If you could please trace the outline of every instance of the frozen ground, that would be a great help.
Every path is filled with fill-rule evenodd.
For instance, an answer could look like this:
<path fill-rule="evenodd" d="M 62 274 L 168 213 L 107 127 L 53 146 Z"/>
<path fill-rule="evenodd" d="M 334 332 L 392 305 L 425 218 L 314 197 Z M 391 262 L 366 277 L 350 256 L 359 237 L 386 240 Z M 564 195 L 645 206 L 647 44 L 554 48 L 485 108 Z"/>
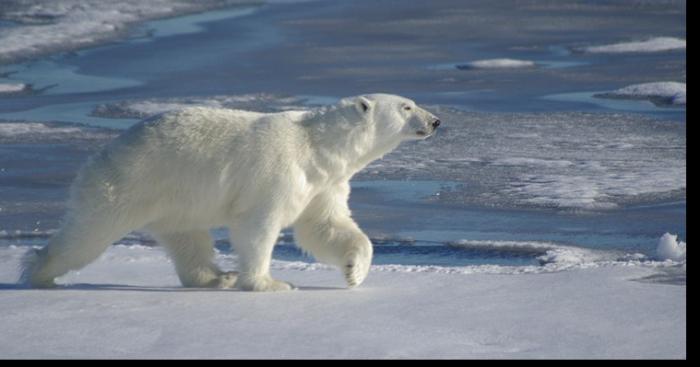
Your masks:
<path fill-rule="evenodd" d="M 451 0 L 374 2 L 370 13 L 363 1 L 278 2 L 199 11 L 231 3 L 224 1 L 123 2 L 15 0 L 0 2 L 0 84 L 21 92 L 0 93 L 0 327 L 0 355 L 12 357 L 90 356 L 155 357 L 577 357 L 684 358 L 686 346 L 686 107 L 651 96 L 644 99 L 595 98 L 596 94 L 658 81 L 686 85 L 686 2 L 470 1 Z M 354 178 L 350 208 L 375 245 L 374 265 L 366 286 L 347 292 L 337 271 L 315 263 L 295 248 L 293 236 L 285 231 L 275 249 L 273 273 L 302 287 L 298 292 L 270 295 L 181 289 L 166 257 L 152 240 L 135 232 L 91 266 L 60 279 L 67 286 L 55 291 L 22 290 L 13 285 L 19 256 L 31 246 L 42 246 L 61 221 L 68 187 L 81 163 L 90 155 L 140 118 L 191 105 L 271 111 L 312 108 L 345 96 L 371 92 L 386 92 L 409 96 L 442 118 L 440 133 L 429 140 L 403 146 Z M 213 230 L 219 261 L 228 269 L 237 263 L 224 229 Z M 535 67 L 456 68 L 474 59 L 495 67 L 507 60 L 531 61 Z"/>
<path fill-rule="evenodd" d="M 64 277 L 71 284 L 59 290 L 45 291 L 17 289 L 13 284 L 13 267 L 24 248 L 7 247 L 0 249 L 0 302 L 4 309 L 0 324 L 0 354 L 7 358 L 74 358 L 78 357 L 165 358 L 560 358 L 685 358 L 686 342 L 686 288 L 647 281 L 659 272 L 652 268 L 609 267 L 519 276 L 491 274 L 443 274 L 431 271 L 417 273 L 408 268 L 373 269 L 363 287 L 347 291 L 337 270 L 297 270 L 282 261 L 274 263 L 273 275 L 296 283 L 301 290 L 275 294 L 262 294 L 178 288 L 178 280 L 161 250 L 139 246 L 115 246 L 100 260 L 79 273 Z M 229 260 L 220 255 L 220 261 L 228 266 Z"/>

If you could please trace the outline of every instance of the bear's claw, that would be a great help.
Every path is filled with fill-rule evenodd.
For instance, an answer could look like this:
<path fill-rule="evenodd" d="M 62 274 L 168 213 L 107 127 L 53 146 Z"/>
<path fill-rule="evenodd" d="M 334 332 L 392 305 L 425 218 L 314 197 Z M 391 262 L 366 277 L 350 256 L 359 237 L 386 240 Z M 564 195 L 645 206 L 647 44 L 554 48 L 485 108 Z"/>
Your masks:
<path fill-rule="evenodd" d="M 345 265 L 344 272 L 345 279 L 347 283 L 349 288 L 353 288 L 359 286 L 365 279 L 368 273 L 369 269 L 369 262 L 356 261 L 352 261 Z"/>

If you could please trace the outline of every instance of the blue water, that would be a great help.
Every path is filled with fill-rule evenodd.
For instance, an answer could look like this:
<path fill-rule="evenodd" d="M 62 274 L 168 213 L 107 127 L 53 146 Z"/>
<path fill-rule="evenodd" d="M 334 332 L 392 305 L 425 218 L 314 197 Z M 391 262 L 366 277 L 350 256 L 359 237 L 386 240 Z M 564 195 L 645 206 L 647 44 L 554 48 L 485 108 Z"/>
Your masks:
<path fill-rule="evenodd" d="M 644 101 L 601 100 L 591 97 L 593 91 L 609 90 L 642 81 L 663 80 L 685 74 L 685 52 L 630 56 L 578 55 L 566 51 L 565 45 L 587 42 L 602 44 L 651 34 L 678 35 L 686 28 L 679 15 L 656 17 L 648 13 L 631 14 L 643 20 L 655 19 L 649 30 L 629 20 L 604 33 L 593 27 L 567 32 L 553 28 L 547 31 L 524 29 L 515 38 L 501 37 L 485 28 L 476 33 L 465 23 L 462 29 L 440 29 L 431 37 L 418 37 L 412 25 L 382 28 L 391 22 L 420 13 L 431 18 L 434 10 L 470 4 L 448 2 L 378 4 L 371 26 L 328 27 L 318 20 L 364 22 L 362 4 L 347 2 L 284 4 L 234 8 L 145 23 L 131 30 L 131 36 L 105 45 L 0 67 L 5 80 L 30 83 L 37 93 L 0 98 L 0 119 L 77 123 L 112 129 L 125 129 L 138 120 L 94 117 L 90 115 L 98 104 L 157 98 L 265 93 L 302 96 L 312 105 L 331 103 L 344 96 L 368 92 L 400 93 L 424 104 L 454 107 L 469 111 L 509 113 L 577 111 L 595 113 L 629 113 L 660 118 L 669 123 L 685 123 L 686 108 L 663 108 Z M 376 244 L 376 264 L 460 265 L 481 264 L 536 265 L 536 256 L 486 250 L 478 251 L 446 246 L 446 242 L 460 240 L 537 241 L 652 255 L 659 237 L 666 231 L 686 237 L 686 212 L 685 193 L 672 199 L 639 203 L 605 211 L 572 212 L 542 208 L 495 208 L 437 202 L 430 198 L 460 183 L 435 179 L 418 181 L 406 180 L 354 181 L 350 205 L 357 220 L 372 238 L 386 237 L 391 240 Z M 10 143 L 0 145 L 0 179 L 0 230 L 49 230 L 58 227 L 68 186 L 79 166 L 100 143 L 80 144 L 70 142 Z M 458 70 L 450 66 L 468 60 L 503 57 L 533 60 L 544 66 L 533 71 Z M 474 4 L 475 11 L 488 18 L 508 14 L 503 4 Z M 288 243 L 277 247 L 275 258 L 310 261 Z M 569 12 L 571 18 L 580 21 L 596 15 Z M 18 166 L 34 167 L 26 172 L 11 169 Z M 628 13 L 611 10 L 609 17 Z M 512 18 L 523 15 L 513 9 Z M 17 26 L 5 21 L 1 26 Z"/>

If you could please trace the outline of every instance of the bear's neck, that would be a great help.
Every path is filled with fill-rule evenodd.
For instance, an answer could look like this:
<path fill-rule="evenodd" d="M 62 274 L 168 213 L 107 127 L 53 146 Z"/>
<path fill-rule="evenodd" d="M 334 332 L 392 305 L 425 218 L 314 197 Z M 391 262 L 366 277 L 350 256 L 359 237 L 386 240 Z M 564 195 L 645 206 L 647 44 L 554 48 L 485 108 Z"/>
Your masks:
<path fill-rule="evenodd" d="M 312 164 L 319 174 L 330 179 L 348 179 L 372 162 L 394 149 L 399 144 L 384 143 L 377 141 L 373 123 L 358 123 L 347 119 L 344 114 L 332 109 L 317 111 L 305 123 L 309 129 L 310 145 L 314 151 Z"/>

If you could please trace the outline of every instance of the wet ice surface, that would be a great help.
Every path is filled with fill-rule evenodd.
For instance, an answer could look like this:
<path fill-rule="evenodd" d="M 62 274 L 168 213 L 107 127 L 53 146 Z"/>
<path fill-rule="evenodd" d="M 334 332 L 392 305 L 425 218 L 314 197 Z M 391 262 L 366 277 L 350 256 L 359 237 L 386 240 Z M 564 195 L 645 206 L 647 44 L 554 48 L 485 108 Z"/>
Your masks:
<path fill-rule="evenodd" d="M 354 181 L 351 202 L 355 216 L 377 245 L 377 263 L 419 266 L 448 266 L 481 264 L 542 267 L 542 256 L 563 247 L 605 252 L 605 261 L 626 261 L 636 253 L 653 259 L 660 236 L 668 231 L 685 238 L 686 135 L 684 107 L 659 107 L 647 101 L 594 99 L 593 94 L 657 80 L 685 82 L 685 48 L 674 47 L 656 52 L 596 53 L 570 52 L 578 48 L 615 45 L 664 37 L 685 38 L 685 2 L 661 4 L 628 2 L 601 4 L 513 2 L 378 2 L 370 15 L 358 2 L 329 2 L 241 7 L 139 24 L 120 32 L 131 37 L 106 45 L 0 67 L 0 83 L 33 85 L 33 93 L 0 97 L 0 150 L 0 228 L 16 241 L 57 228 L 70 180 L 87 156 L 115 136 L 115 131 L 80 127 L 69 123 L 123 129 L 152 114 L 193 105 L 272 111 L 306 108 L 334 102 L 338 97 L 369 92 L 386 92 L 407 95 L 437 114 L 444 122 L 437 137 L 403 146 L 361 172 Z M 469 60 L 533 60 L 535 68 L 460 68 L 455 67 Z M 282 242 L 274 256 L 303 263 L 304 258 L 291 244 Z M 11 15 L 13 21 L 0 24 L 0 32 L 17 32 L 21 19 Z M 532 243 L 547 243 L 547 250 L 521 251 Z M 502 244 L 509 241 L 519 245 L 480 247 L 474 241 Z M 39 53 L 58 47 L 74 48 L 74 43 L 57 42 Z M 67 10 L 74 2 L 67 0 L 56 6 Z M 37 235 L 31 241 L 41 245 L 47 236 Z"/>
<path fill-rule="evenodd" d="M 436 200 L 488 206 L 540 206 L 564 209 L 603 209 L 641 200 L 654 201 L 657 197 L 676 200 L 684 198 L 686 164 L 685 159 L 685 134 L 684 125 L 625 114 L 552 113 L 544 114 L 482 114 L 435 108 L 434 111 L 446 124 L 436 137 L 427 141 L 405 145 L 371 165 L 358 176 L 364 178 L 425 179 L 430 178 L 458 182 L 462 184 L 442 193 Z"/>

